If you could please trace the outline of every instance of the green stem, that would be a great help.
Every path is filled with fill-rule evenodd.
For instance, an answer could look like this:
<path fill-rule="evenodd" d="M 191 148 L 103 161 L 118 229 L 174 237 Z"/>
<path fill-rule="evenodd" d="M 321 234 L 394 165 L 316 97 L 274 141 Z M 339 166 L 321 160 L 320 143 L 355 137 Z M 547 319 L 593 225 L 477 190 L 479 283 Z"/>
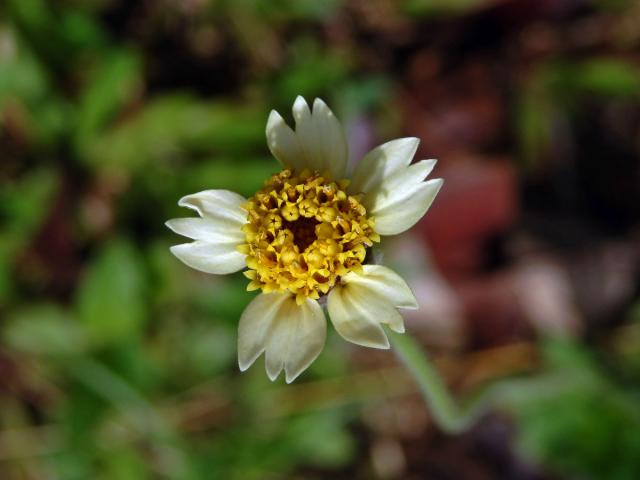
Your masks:
<path fill-rule="evenodd" d="M 439 373 L 417 342 L 408 333 L 400 334 L 389 332 L 393 350 L 415 379 L 426 402 L 435 423 L 444 431 L 448 433 L 458 433 L 466 430 L 472 426 L 475 422 L 486 410 L 486 401 L 481 399 L 470 404 L 465 408 L 458 407 L 443 381 Z"/>
<path fill-rule="evenodd" d="M 456 403 L 448 390 L 439 373 L 416 340 L 408 333 L 400 334 L 388 332 L 395 353 L 415 379 L 425 400 L 434 421 L 444 432 L 452 434 L 459 433 L 469 429 L 478 420 L 492 408 L 498 407 L 507 410 L 513 410 L 528 402 L 534 402 L 554 397 L 565 392 L 574 391 L 586 382 L 580 371 L 572 372 L 565 371 L 542 373 L 522 378 L 507 378 L 499 380 L 487 386 L 460 404 Z"/>

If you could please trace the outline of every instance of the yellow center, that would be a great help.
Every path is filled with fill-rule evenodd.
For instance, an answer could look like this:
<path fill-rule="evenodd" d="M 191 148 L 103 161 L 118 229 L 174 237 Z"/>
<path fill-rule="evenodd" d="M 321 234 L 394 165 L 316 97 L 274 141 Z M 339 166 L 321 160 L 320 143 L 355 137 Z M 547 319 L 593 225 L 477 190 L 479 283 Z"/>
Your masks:
<path fill-rule="evenodd" d="M 349 195 L 345 192 L 348 180 L 333 181 L 317 172 L 305 170 L 297 174 L 288 168 L 267 179 L 264 187 L 248 200 L 243 207 L 248 213 L 247 222 L 243 228 L 247 243 L 240 246 L 239 251 L 246 254 L 249 270 L 244 273 L 251 281 L 248 286 L 248 290 L 262 289 L 266 293 L 274 291 L 288 291 L 295 295 L 299 304 L 308 297 L 316 299 L 328 292 L 342 276 L 351 271 L 360 271 L 366 255 L 366 249 L 381 238 L 374 230 L 373 218 L 368 218 L 358 195 Z"/>

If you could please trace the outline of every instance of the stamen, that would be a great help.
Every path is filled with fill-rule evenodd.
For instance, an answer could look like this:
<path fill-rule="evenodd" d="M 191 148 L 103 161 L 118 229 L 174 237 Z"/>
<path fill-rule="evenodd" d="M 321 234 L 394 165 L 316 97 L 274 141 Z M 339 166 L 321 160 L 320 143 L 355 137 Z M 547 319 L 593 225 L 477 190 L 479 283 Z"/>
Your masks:
<path fill-rule="evenodd" d="M 300 304 L 307 297 L 316 299 L 328 292 L 342 276 L 351 271 L 361 271 L 367 248 L 380 239 L 373 229 L 373 219 L 367 218 L 365 209 L 357 196 L 350 196 L 345 192 L 348 182 L 344 180 L 335 182 L 316 172 L 305 170 L 296 175 L 294 171 L 286 169 L 267 180 L 264 187 L 245 203 L 244 208 L 247 212 L 247 225 L 243 228 L 247 243 L 237 249 L 247 255 L 247 264 L 251 271 L 244 273 L 251 281 L 247 289 L 261 288 L 264 292 L 279 291 L 290 291 Z"/>

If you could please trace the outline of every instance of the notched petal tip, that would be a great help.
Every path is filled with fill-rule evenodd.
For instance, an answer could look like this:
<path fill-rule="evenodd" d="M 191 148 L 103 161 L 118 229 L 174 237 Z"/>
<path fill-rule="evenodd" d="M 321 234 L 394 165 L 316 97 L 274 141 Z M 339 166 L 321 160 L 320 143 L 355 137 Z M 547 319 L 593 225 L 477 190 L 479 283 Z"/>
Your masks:
<path fill-rule="evenodd" d="M 432 199 L 430 203 L 429 204 L 429 208 L 442 187 L 444 183 L 444 179 L 442 178 L 435 178 L 424 182 L 424 184 L 429 186 L 432 190 Z"/>
<path fill-rule="evenodd" d="M 386 350 L 390 349 L 390 344 L 388 340 L 385 335 L 385 340 L 384 342 L 376 343 L 358 343 L 356 344 L 370 348 L 372 348 L 382 350 Z M 356 342 L 351 341 L 354 343 Z"/>
<path fill-rule="evenodd" d="M 298 95 L 295 100 L 292 109 L 293 117 L 297 122 L 305 118 L 310 116 L 311 113 L 307 101 L 300 95 Z"/>
<path fill-rule="evenodd" d="M 238 356 L 238 366 L 240 371 L 243 372 L 247 371 L 253 363 L 254 362 L 243 362 Z"/>
<path fill-rule="evenodd" d="M 265 370 L 270 381 L 275 382 L 279 376 L 282 371 L 282 366 L 279 370 L 275 371 L 270 371 L 268 367 L 266 367 Z"/>
<path fill-rule="evenodd" d="M 267 122 L 266 131 L 267 135 L 275 133 L 271 130 L 281 124 L 286 124 L 284 119 L 275 109 L 270 112 Z"/>
<path fill-rule="evenodd" d="M 393 331 L 399 334 L 404 334 L 406 330 L 403 322 L 402 324 L 396 325 L 389 325 L 389 328 Z"/>
<path fill-rule="evenodd" d="M 295 379 L 299 377 L 302 372 L 302 371 L 293 375 L 289 375 L 288 372 L 285 377 L 285 380 L 287 384 L 291 384 Z"/>
<path fill-rule="evenodd" d="M 165 227 L 166 227 L 175 233 L 177 233 L 175 229 L 175 220 L 177 219 L 171 219 L 165 222 L 164 223 Z"/>
<path fill-rule="evenodd" d="M 178 200 L 178 206 L 196 211 L 201 218 L 203 214 L 203 213 L 199 207 L 191 202 L 191 199 L 197 194 L 191 194 L 184 196 Z"/>
<path fill-rule="evenodd" d="M 419 146 L 421 142 L 421 138 L 410 136 L 412 137 L 404 137 L 397 139 L 389 141 L 382 145 L 383 146 L 387 145 L 390 146 L 398 147 L 402 146 L 408 150 L 414 152 L 409 156 L 413 157 Z"/>
<path fill-rule="evenodd" d="M 439 190 L 442 186 L 444 182 L 444 179 L 442 178 L 435 178 L 437 179 L 433 179 L 426 183 L 430 183 L 433 182 L 433 184 L 437 185 L 437 189 Z"/>
<path fill-rule="evenodd" d="M 316 114 L 320 112 L 328 114 L 330 116 L 334 116 L 334 115 L 332 111 L 325 102 L 321 98 L 317 97 L 314 99 L 313 106 L 313 113 Z"/>

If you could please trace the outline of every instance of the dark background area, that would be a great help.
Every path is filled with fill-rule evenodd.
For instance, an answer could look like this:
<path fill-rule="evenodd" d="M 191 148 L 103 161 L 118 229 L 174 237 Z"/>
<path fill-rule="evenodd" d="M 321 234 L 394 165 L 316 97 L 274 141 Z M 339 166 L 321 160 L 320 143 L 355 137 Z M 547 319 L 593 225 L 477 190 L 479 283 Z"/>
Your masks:
<path fill-rule="evenodd" d="M 387 479 L 637 479 L 640 470 L 640 3 L 629 0 L 237 0 L 6 0 L 0 4 L 0 477 L 4 479 Z M 237 319 L 252 295 L 245 292 L 246 278 L 202 275 L 181 265 L 168 251 L 179 240 L 162 225 L 166 219 L 184 215 L 176 205 L 182 195 L 221 187 L 251 196 L 278 166 L 269 154 L 263 134 L 269 110 L 276 108 L 288 119 L 297 94 L 325 99 L 346 127 L 353 163 L 379 143 L 405 135 L 422 138 L 418 156 L 440 160 L 433 175 L 446 181 L 429 213 L 414 229 L 384 245 L 386 260 L 411 281 L 422 308 L 407 317 L 407 328 L 429 351 L 456 396 L 461 399 L 496 381 L 513 381 L 512 392 L 466 434 L 445 435 L 434 425 L 412 381 L 391 353 L 347 345 L 332 331 L 321 357 L 292 386 L 267 381 L 260 362 L 242 375 L 235 364 Z"/>

